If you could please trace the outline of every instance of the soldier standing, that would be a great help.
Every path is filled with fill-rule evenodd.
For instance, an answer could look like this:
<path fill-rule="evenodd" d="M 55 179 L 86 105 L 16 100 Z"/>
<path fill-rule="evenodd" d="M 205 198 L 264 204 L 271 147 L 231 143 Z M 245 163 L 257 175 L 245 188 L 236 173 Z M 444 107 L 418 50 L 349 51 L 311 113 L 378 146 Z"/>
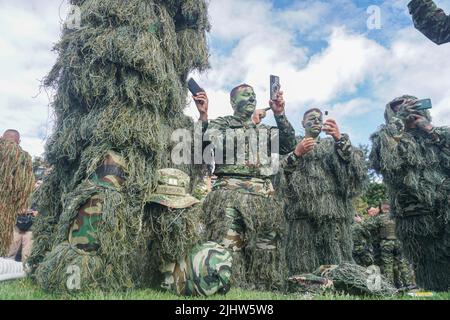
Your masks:
<path fill-rule="evenodd" d="M 370 159 L 373 167 L 377 173 L 381 173 L 387 186 L 391 204 L 391 211 L 396 223 L 396 234 L 401 242 L 406 257 L 413 264 L 417 285 L 426 290 L 448 291 L 450 287 L 449 267 L 450 263 L 450 231 L 449 220 L 450 208 L 449 204 L 450 184 L 450 129 L 445 127 L 434 127 L 431 123 L 431 117 L 429 111 L 419 109 L 420 101 L 415 97 L 407 95 L 395 99 L 386 106 L 385 117 L 386 123 L 371 138 L 373 145 Z"/>
<path fill-rule="evenodd" d="M 362 192 L 364 185 L 367 180 L 367 172 L 362 152 L 352 146 L 348 135 L 341 133 L 335 120 L 329 119 L 324 123 L 322 110 L 314 108 L 304 114 L 302 124 L 305 129 L 306 135 L 298 144 L 294 151 L 283 160 L 282 165 L 287 180 L 287 189 L 285 194 L 287 199 L 286 212 L 289 227 L 288 231 L 286 252 L 290 276 L 312 272 L 322 265 L 336 265 L 345 262 L 353 262 L 352 253 L 353 244 L 351 227 L 356 213 L 353 203 L 354 198 Z M 319 134 L 323 131 L 332 138 L 321 139 Z"/>
<path fill-rule="evenodd" d="M 362 225 L 363 229 L 370 235 L 369 238 L 372 239 L 373 244 L 379 251 L 373 264 L 377 265 L 381 268 L 381 273 L 397 288 L 405 288 L 410 287 L 413 283 L 412 276 L 412 272 L 408 262 L 403 255 L 400 241 L 397 238 L 395 228 L 395 222 L 390 216 L 390 205 L 387 203 L 383 203 L 380 207 L 380 214 L 369 218 Z"/>
<path fill-rule="evenodd" d="M 415 27 L 427 37 L 434 42 L 439 45 L 450 42 L 450 16 L 446 15 L 444 11 L 436 6 L 436 4 L 431 0 L 413 0 L 408 5 L 410 12 L 412 15 Z"/>

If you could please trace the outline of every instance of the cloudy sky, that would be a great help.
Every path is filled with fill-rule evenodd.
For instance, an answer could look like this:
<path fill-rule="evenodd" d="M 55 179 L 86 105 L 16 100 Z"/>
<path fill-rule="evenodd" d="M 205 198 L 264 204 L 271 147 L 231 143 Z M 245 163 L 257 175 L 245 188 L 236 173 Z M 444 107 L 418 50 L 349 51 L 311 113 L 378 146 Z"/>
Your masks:
<path fill-rule="evenodd" d="M 433 113 L 435 124 L 450 124 L 450 44 L 437 46 L 414 29 L 407 8 L 408 0 L 337 0 L 331 1 L 307 0 L 210 0 L 210 17 L 213 28 L 209 38 L 211 53 L 211 70 L 201 75 L 194 75 L 210 95 L 210 117 L 232 114 L 228 99 L 228 91 L 236 85 L 244 82 L 255 86 L 260 108 L 267 107 L 269 74 L 280 75 L 287 103 L 287 113 L 298 132 L 302 133 L 299 120 L 306 108 L 317 107 L 330 111 L 330 116 L 338 120 L 343 132 L 348 132 L 355 143 L 368 143 L 370 135 L 383 120 L 384 105 L 397 96 L 408 93 L 424 98 L 432 98 L 434 105 Z M 40 88 L 40 81 L 52 67 L 56 57 L 51 50 L 54 43 L 58 41 L 66 6 L 64 0 L 0 0 L 0 132 L 10 127 L 22 131 L 22 146 L 34 156 L 42 154 L 45 140 L 51 133 L 52 113 L 49 103 L 52 93 Z M 381 16 L 381 29 L 371 29 L 367 26 L 369 6 L 378 6 Z M 450 0 L 437 0 L 437 4 L 450 13 Z M 192 105 L 186 112 L 190 115 L 198 116 Z M 274 123 L 270 114 L 266 123 Z"/>

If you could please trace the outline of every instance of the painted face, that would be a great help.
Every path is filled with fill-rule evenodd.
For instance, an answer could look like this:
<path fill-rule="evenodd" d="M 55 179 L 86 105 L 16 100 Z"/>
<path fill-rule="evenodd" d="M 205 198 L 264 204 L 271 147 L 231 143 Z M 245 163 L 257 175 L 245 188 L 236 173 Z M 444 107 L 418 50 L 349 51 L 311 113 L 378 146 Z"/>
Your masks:
<path fill-rule="evenodd" d="M 379 208 L 375 208 L 373 207 L 368 210 L 368 214 L 370 217 L 374 217 L 378 215 L 380 212 Z"/>
<path fill-rule="evenodd" d="M 255 111 L 257 102 L 256 99 L 256 95 L 254 91 L 251 87 L 242 87 L 234 95 L 231 100 L 232 105 L 236 115 L 240 115 L 246 118 L 251 118 Z"/>
<path fill-rule="evenodd" d="M 316 111 L 310 111 L 305 117 L 303 124 L 306 134 L 307 137 L 310 137 L 315 138 L 319 136 L 322 130 L 323 124 L 323 116 L 320 112 Z"/>
<path fill-rule="evenodd" d="M 390 211 L 390 205 L 388 204 L 384 204 L 381 206 L 381 210 L 384 214 L 388 214 Z"/>
<path fill-rule="evenodd" d="M 11 142 L 16 144 L 20 144 L 20 135 L 12 131 L 8 131 L 4 133 L 2 137 L 5 141 Z"/>

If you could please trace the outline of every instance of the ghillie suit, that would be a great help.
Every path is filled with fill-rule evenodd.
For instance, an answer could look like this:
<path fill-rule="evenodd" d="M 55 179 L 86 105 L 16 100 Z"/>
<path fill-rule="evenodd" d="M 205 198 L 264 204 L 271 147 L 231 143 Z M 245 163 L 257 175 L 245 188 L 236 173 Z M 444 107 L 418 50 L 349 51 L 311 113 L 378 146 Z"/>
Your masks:
<path fill-rule="evenodd" d="M 359 265 L 364 267 L 368 267 L 374 264 L 375 261 L 374 256 L 374 251 L 373 242 L 370 234 L 364 226 L 363 223 L 354 223 L 352 226 L 353 251 L 353 257 L 355 262 Z"/>
<path fill-rule="evenodd" d="M 442 127 L 436 127 L 429 133 L 419 129 L 405 129 L 405 122 L 399 116 L 403 117 L 402 112 L 395 114 L 391 106 L 399 102 L 401 106 L 406 105 L 411 101 L 417 101 L 416 97 L 404 96 L 395 100 L 387 106 L 385 115 L 386 125 L 382 125 L 379 131 L 372 135 L 373 148 L 370 157 L 374 169 L 383 175 L 384 181 L 388 188 L 391 204 L 391 212 L 396 224 L 396 234 L 401 242 L 405 255 L 413 265 L 418 286 L 426 290 L 448 291 L 450 287 L 449 267 L 450 263 L 450 197 L 450 129 Z M 422 115 L 431 122 L 429 112 L 421 111 Z"/>
<path fill-rule="evenodd" d="M 348 263 L 344 263 L 340 265 L 327 265 L 321 266 L 311 274 L 305 274 L 289 278 L 291 290 L 301 293 L 320 294 L 331 291 L 335 293 L 342 293 L 354 295 L 371 295 L 384 297 L 396 295 L 397 291 L 386 278 L 382 276 L 377 268 L 365 268 L 358 265 Z"/>
<path fill-rule="evenodd" d="M 270 159 L 271 142 L 276 141 L 278 136 L 271 127 L 263 125 L 255 125 L 250 119 L 236 115 L 216 119 L 210 122 L 208 130 L 220 132 L 223 144 L 217 141 L 214 145 L 217 153 L 219 148 L 223 148 L 224 159 L 222 163 L 216 163 L 215 175 L 219 177 L 213 187 L 213 191 L 209 194 L 204 203 L 204 209 L 206 216 L 207 238 L 223 245 L 231 251 L 233 257 L 232 286 L 252 290 L 284 290 L 287 276 L 283 249 L 284 219 L 281 205 L 276 201 L 271 181 L 274 172 L 262 161 L 254 161 L 250 149 L 267 139 L 269 154 L 264 155 Z M 282 155 L 290 151 L 294 147 L 287 145 L 290 136 L 295 136 L 294 130 L 287 126 L 288 121 L 284 115 L 275 117 L 279 131 L 279 150 Z M 239 130 L 234 140 L 227 136 L 227 130 Z M 239 142 L 239 137 L 248 137 L 244 142 Z M 233 159 L 226 158 L 232 154 Z"/>
<path fill-rule="evenodd" d="M 407 288 L 413 286 L 413 278 L 412 271 L 407 260 L 403 254 L 400 241 L 397 238 L 395 231 L 395 222 L 390 218 L 389 214 L 380 214 L 376 216 L 366 219 L 361 226 L 367 234 L 368 238 L 376 252 L 374 255 L 374 260 L 372 264 L 379 266 L 382 274 L 397 288 Z"/>
<path fill-rule="evenodd" d="M 69 216 L 74 217 L 78 205 L 92 196 L 86 193 L 91 188 L 86 186 L 110 149 L 120 155 L 126 164 L 126 178 L 119 192 L 106 189 L 108 195 L 104 205 L 102 217 L 110 222 L 109 228 L 114 229 L 102 249 L 113 257 L 120 255 L 120 259 L 110 259 L 106 261 L 80 262 L 87 266 L 103 268 L 105 275 L 100 282 L 102 288 L 111 289 L 135 287 L 142 282 L 142 274 L 133 270 L 141 237 L 145 201 L 156 187 L 155 173 L 158 169 L 172 166 L 170 159 L 171 151 L 170 139 L 172 131 L 192 125 L 192 120 L 183 115 L 187 97 L 186 80 L 188 74 L 194 70 L 203 70 L 208 67 L 208 51 L 206 41 L 206 32 L 209 28 L 206 2 L 195 0 L 176 0 L 171 1 L 149 0 L 112 1 L 108 0 L 72 0 L 71 4 L 80 6 L 82 28 L 74 29 L 64 28 L 62 39 L 55 49 L 60 54 L 57 62 L 45 81 L 45 85 L 57 89 L 53 104 L 56 116 L 56 128 L 46 147 L 46 161 L 54 168 L 40 190 L 40 216 L 35 225 L 35 245 L 30 261 L 34 270 L 43 260 L 46 254 L 68 238 L 67 226 L 71 222 L 66 220 Z M 117 277 L 106 277 L 116 272 L 122 275 Z M 182 168 L 187 172 L 192 173 L 191 168 Z M 59 232 L 64 229 L 65 237 Z M 78 204 L 74 203 L 79 195 Z M 114 210 L 108 204 L 116 206 Z"/>
<path fill-rule="evenodd" d="M 413 19 L 415 27 L 428 38 L 439 45 L 450 42 L 450 16 L 445 14 L 443 10 L 438 8 L 433 0 L 414 0 L 409 3 L 408 7 Z"/>
<path fill-rule="evenodd" d="M 133 274 L 141 273 L 141 280 L 145 276 L 144 271 L 147 266 L 141 261 L 147 250 L 146 243 L 146 235 L 141 226 L 141 220 L 133 217 L 141 217 L 139 203 L 133 203 L 126 199 L 123 190 L 128 175 L 126 162 L 117 153 L 110 151 L 94 174 L 63 199 L 64 210 L 60 216 L 53 235 L 52 248 L 36 268 L 34 275 L 39 285 L 47 291 L 82 290 L 119 290 L 123 288 L 133 288 Z M 80 276 L 79 286 L 75 285 L 71 287 L 70 280 L 76 276 Z"/>
<path fill-rule="evenodd" d="M 13 238 L 13 232 L 17 215 L 28 208 L 29 204 L 29 199 L 33 190 L 34 184 L 34 177 L 32 167 L 32 160 L 29 154 L 22 150 L 18 144 L 0 138 L 0 256 L 4 256 L 8 253 L 9 247 Z"/>
<path fill-rule="evenodd" d="M 352 253 L 353 245 L 351 228 L 356 212 L 353 203 L 354 199 L 363 191 L 367 176 L 367 172 L 362 152 L 352 146 L 347 135 L 342 135 L 342 139 L 336 143 L 332 138 L 318 139 L 316 147 L 309 153 L 300 158 L 293 153 L 283 160 L 283 167 L 286 177 L 286 183 L 284 193 L 286 200 L 286 216 L 288 223 L 286 254 L 290 275 L 295 275 L 312 272 L 320 266 L 328 264 L 334 265 L 346 262 L 353 262 Z"/>
<path fill-rule="evenodd" d="M 148 199 L 150 203 L 147 209 L 149 213 L 144 222 L 149 225 L 152 260 L 158 263 L 160 274 L 155 284 L 181 296 L 210 296 L 217 293 L 224 294 L 230 290 L 230 283 L 232 260 L 230 253 L 222 246 L 212 242 L 204 242 L 204 227 L 202 223 L 202 208 L 199 204 L 200 201 L 189 195 L 188 191 L 190 183 L 188 175 L 179 170 L 173 169 L 158 170 L 158 187 L 153 195 Z"/>

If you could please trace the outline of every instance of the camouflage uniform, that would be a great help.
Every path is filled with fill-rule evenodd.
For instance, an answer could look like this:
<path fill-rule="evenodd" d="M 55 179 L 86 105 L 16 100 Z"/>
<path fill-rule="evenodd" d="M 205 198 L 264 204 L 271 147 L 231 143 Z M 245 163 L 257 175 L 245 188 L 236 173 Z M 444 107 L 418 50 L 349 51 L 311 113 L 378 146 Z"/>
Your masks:
<path fill-rule="evenodd" d="M 408 129 L 405 125 L 404 115 L 406 108 L 410 106 L 410 102 L 418 99 L 411 96 L 403 96 L 395 100 L 386 106 L 385 118 L 386 122 L 372 137 L 373 146 L 370 158 L 374 169 L 383 176 L 391 202 L 391 212 L 396 224 L 396 234 L 401 242 L 405 255 L 413 265 L 417 283 L 422 288 L 429 290 L 439 290 L 448 291 L 450 284 L 450 278 L 448 273 L 450 262 L 450 208 L 449 204 L 450 184 L 450 129 L 442 127 L 436 127 L 429 133 L 419 129 Z M 396 113 L 391 106 L 396 102 L 401 102 L 400 110 Z M 431 117 L 428 111 L 419 111 L 422 116 L 431 121 Z"/>
<path fill-rule="evenodd" d="M 363 228 L 369 233 L 376 251 L 374 262 L 372 264 L 378 265 L 380 267 L 382 275 L 386 277 L 396 288 L 405 288 L 411 286 L 413 282 L 412 272 L 408 262 L 403 255 L 400 242 L 397 238 L 395 228 L 395 221 L 390 218 L 388 214 L 382 214 L 368 218 L 363 224 Z"/>
<path fill-rule="evenodd" d="M 364 227 L 362 223 L 355 223 L 352 227 L 352 235 L 354 244 L 353 251 L 353 257 L 356 263 L 361 266 L 368 267 L 374 264 L 374 250 L 370 235 Z"/>
<path fill-rule="evenodd" d="M 286 252 L 290 275 L 296 275 L 311 272 L 317 269 L 320 265 L 337 264 L 344 262 L 353 262 L 352 251 L 353 246 L 351 226 L 356 213 L 352 201 L 363 189 L 367 174 L 362 153 L 351 145 L 348 135 L 343 134 L 341 140 L 336 142 L 330 138 L 322 139 L 318 138 L 316 148 L 299 159 L 293 152 L 283 159 L 282 165 L 287 181 L 285 193 L 286 199 L 286 215 L 289 225 Z"/>
<path fill-rule="evenodd" d="M 150 220 L 154 233 L 152 237 L 152 249 L 159 258 L 162 281 L 161 287 L 181 296 L 210 296 L 216 294 L 226 294 L 230 288 L 230 283 L 232 260 L 230 253 L 222 246 L 213 242 L 201 243 L 204 228 L 201 224 L 199 201 L 188 193 L 190 182 L 189 176 L 180 170 L 172 169 L 163 169 L 158 171 L 158 186 L 155 192 L 148 200 L 152 206 L 160 206 L 161 210 L 160 215 L 156 214 L 157 210 L 152 210 Z"/>
<path fill-rule="evenodd" d="M 124 199 L 124 192 L 128 167 L 122 155 L 113 151 L 107 151 L 96 170 L 72 192 L 63 199 L 64 207 L 57 225 L 51 220 L 42 220 L 41 223 L 49 224 L 53 229 L 54 236 L 47 252 L 39 264 L 33 265 L 35 277 L 38 283 L 43 289 L 51 292 L 73 290 L 114 290 L 135 288 L 138 280 L 132 276 L 139 273 L 139 282 L 146 276 L 143 272 L 146 267 L 142 258 L 147 249 L 141 225 L 129 223 L 130 216 L 139 216 L 141 208 Z M 75 289 L 67 284 L 70 277 L 70 272 L 75 266 L 80 277 L 80 287 Z M 40 256 L 41 252 L 33 252 Z"/>
<path fill-rule="evenodd" d="M 238 136 L 250 136 L 253 132 L 260 142 L 267 139 L 267 145 L 270 151 L 272 142 L 279 138 L 280 154 L 287 154 L 293 147 L 289 138 L 295 134 L 285 115 L 275 116 L 277 128 L 272 127 L 262 124 L 255 125 L 251 118 L 246 119 L 237 115 L 219 118 L 204 124 L 204 132 L 210 131 L 222 134 L 223 138 L 224 162 L 216 164 L 215 174 L 218 178 L 213 187 L 212 191 L 205 200 L 204 209 L 207 216 L 206 222 L 209 238 L 226 246 L 233 254 L 233 285 L 242 288 L 268 290 L 283 288 L 286 280 L 284 273 L 286 269 L 281 242 L 284 224 L 281 205 L 275 201 L 271 179 L 276 172 L 258 157 L 250 162 L 251 139 L 246 139 L 244 152 L 239 154 L 238 149 L 243 146 L 235 142 L 232 154 L 234 161 L 227 160 L 227 130 L 238 130 Z M 216 152 L 220 152 L 216 141 L 214 145 Z M 269 160 L 272 154 L 267 154 Z"/>
<path fill-rule="evenodd" d="M 106 156 L 103 164 L 85 185 L 85 188 L 93 191 L 91 195 L 79 209 L 76 217 L 73 222 L 69 232 L 69 243 L 81 250 L 88 252 L 96 252 L 100 247 L 97 231 L 98 225 L 102 221 L 103 203 L 104 196 L 103 191 L 108 190 L 112 190 L 119 191 L 124 182 L 124 173 L 123 169 L 126 166 L 123 159 L 119 155 L 114 152 L 110 151 Z"/>
<path fill-rule="evenodd" d="M 411 14 L 412 14 L 415 27 L 427 37 L 438 45 L 450 42 L 450 16 L 446 15 L 443 10 L 438 8 L 432 0 L 412 0 L 408 6 Z"/>

